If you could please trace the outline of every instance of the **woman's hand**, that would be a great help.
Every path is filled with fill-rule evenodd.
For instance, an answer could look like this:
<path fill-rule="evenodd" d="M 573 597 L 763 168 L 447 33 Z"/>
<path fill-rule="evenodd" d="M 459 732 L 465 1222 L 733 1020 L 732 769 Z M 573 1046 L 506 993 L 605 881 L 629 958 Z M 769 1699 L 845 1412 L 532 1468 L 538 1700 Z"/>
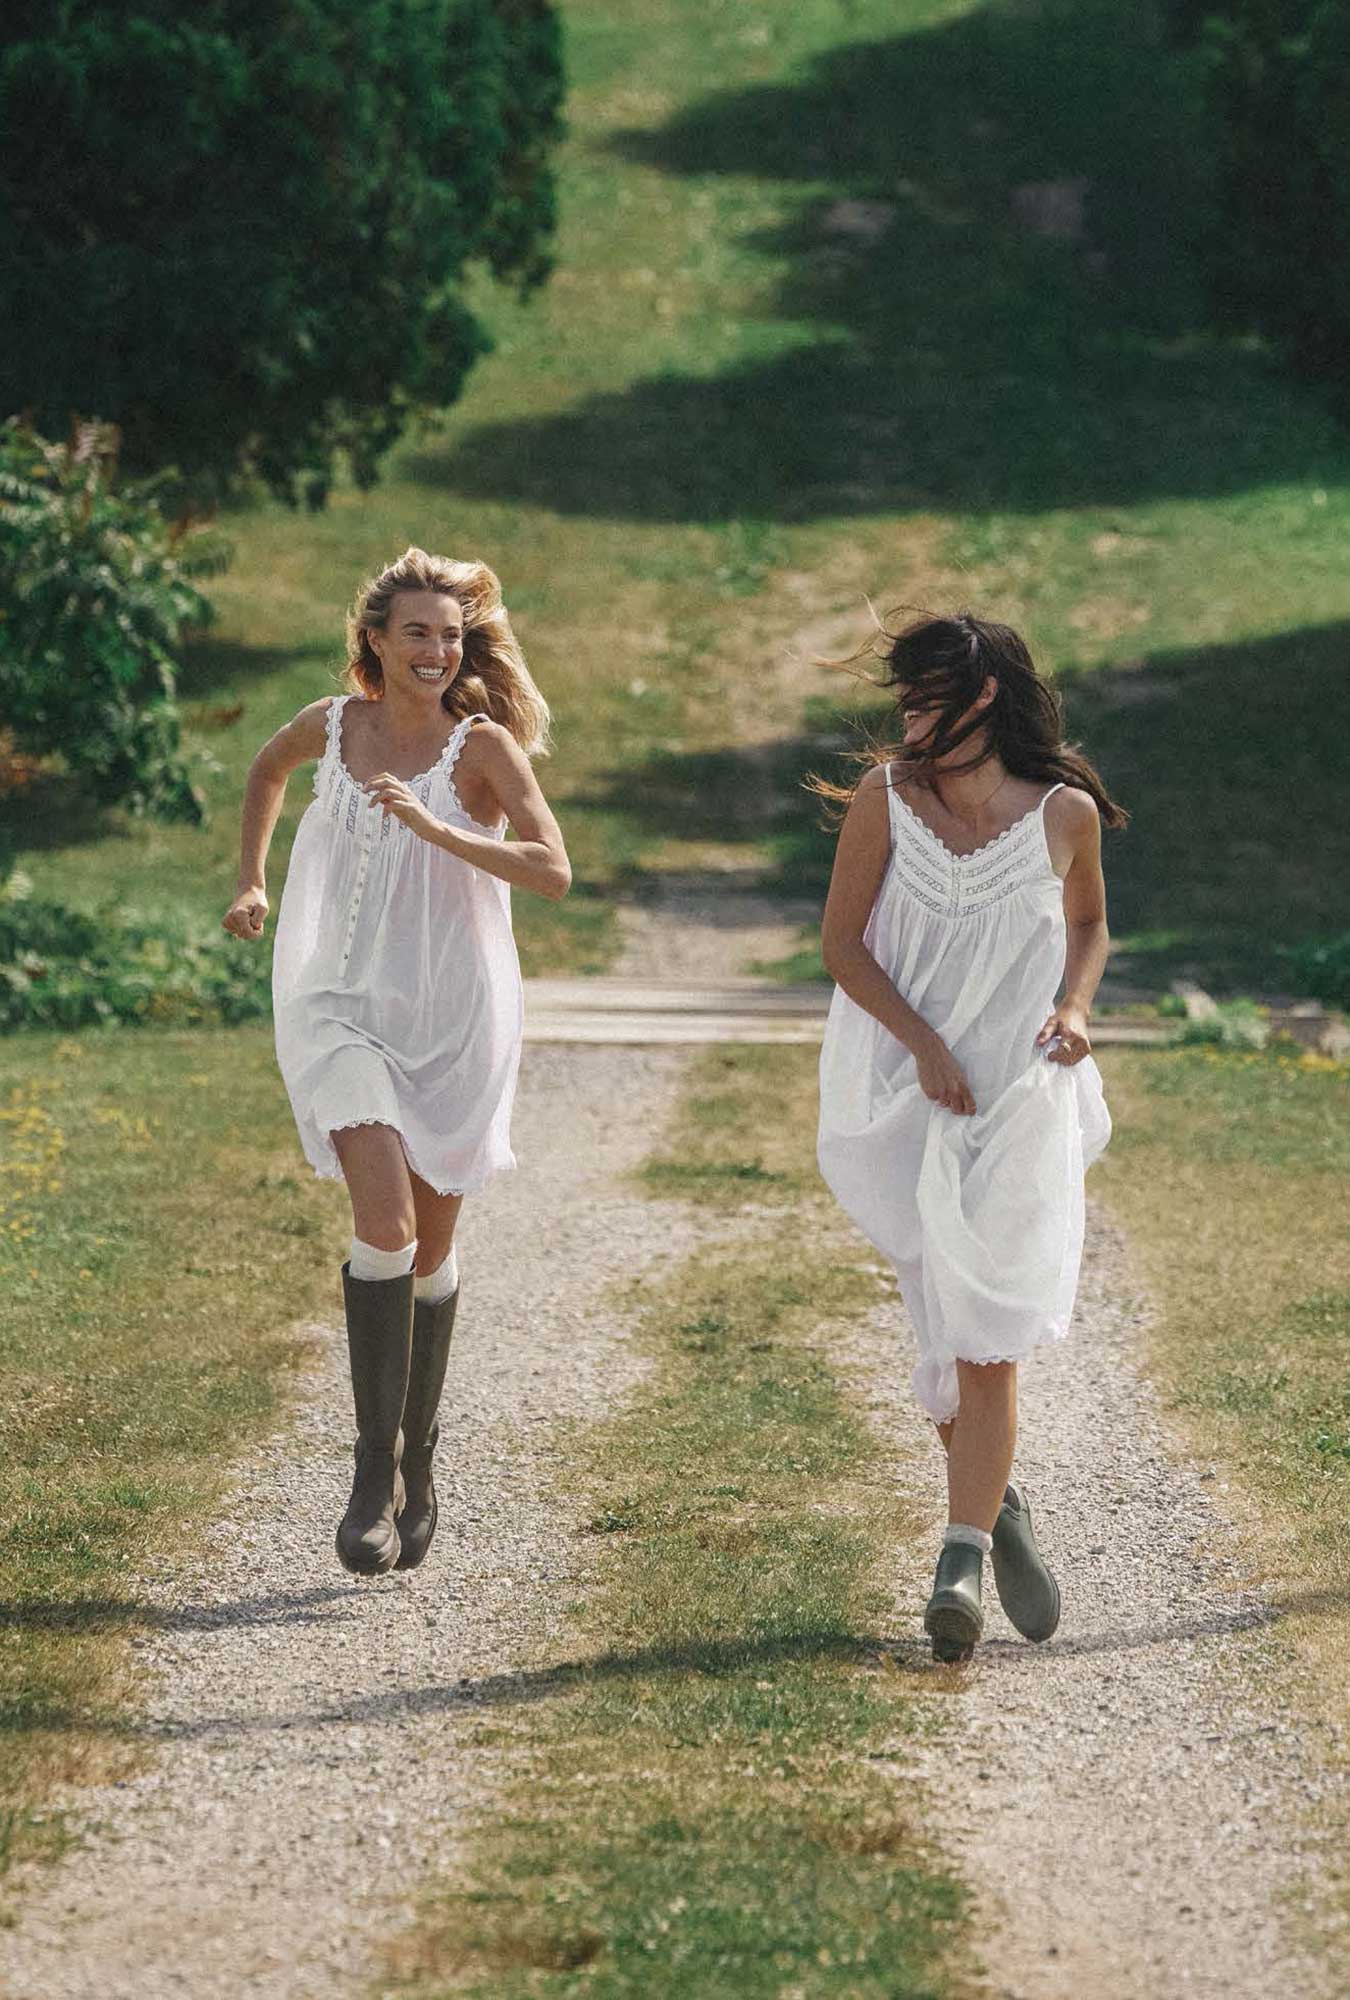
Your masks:
<path fill-rule="evenodd" d="M 1086 1009 L 1071 1003 L 1066 1003 L 1056 1008 L 1037 1035 L 1035 1046 L 1045 1052 L 1047 1060 L 1069 1067 L 1080 1062 L 1092 1051 L 1087 1029 Z"/>
<path fill-rule="evenodd" d="M 933 1033 L 921 1041 L 914 1049 L 919 1084 L 925 1095 L 931 1100 L 960 1115 L 974 1115 L 976 1107 L 969 1085 L 961 1068 L 940 1036 Z"/>
<path fill-rule="evenodd" d="M 256 941 L 262 937 L 269 906 L 265 892 L 261 885 L 253 885 L 238 892 L 223 921 L 222 927 L 230 934 L 251 941 Z"/>
<path fill-rule="evenodd" d="M 371 778 L 363 787 L 367 797 L 384 811 L 408 826 L 417 836 L 425 839 L 441 829 L 442 824 L 410 790 L 405 783 L 386 771 Z"/>

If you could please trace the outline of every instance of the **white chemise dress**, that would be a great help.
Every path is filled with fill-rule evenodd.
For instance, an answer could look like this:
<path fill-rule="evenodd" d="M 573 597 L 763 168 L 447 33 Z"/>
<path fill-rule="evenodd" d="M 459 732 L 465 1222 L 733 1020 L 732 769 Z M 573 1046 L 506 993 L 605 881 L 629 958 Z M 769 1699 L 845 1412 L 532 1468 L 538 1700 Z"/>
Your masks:
<path fill-rule="evenodd" d="M 423 839 L 368 799 L 342 760 L 342 715 L 350 695 L 330 699 L 325 752 L 314 774 L 314 794 L 294 838 L 275 934 L 273 996 L 277 1056 L 306 1158 L 322 1178 L 342 1177 L 330 1134 L 336 1128 L 380 1122 L 398 1130 L 409 1166 L 440 1194 L 479 1192 L 496 1172 L 515 1166 L 509 1134 L 523 1024 L 522 989 L 507 884 Z M 459 723 L 434 766 L 408 782 L 408 788 L 439 820 L 499 839 L 505 829 L 481 825 L 465 814 L 453 781 L 454 767 L 474 717 Z"/>
<path fill-rule="evenodd" d="M 821 1054 L 818 1159 L 824 1178 L 848 1214 L 893 1265 L 919 1344 L 912 1384 L 924 1411 L 938 1423 L 953 1418 L 960 1402 L 955 1361 L 1017 1361 L 1067 1333 L 1077 1286 L 1084 1227 L 1084 1172 L 1106 1145 L 1111 1129 L 1099 1072 L 1091 1056 L 1072 1066 L 1051 1062 L 1034 1039 L 1054 1008 L 1067 952 L 1062 884 L 1053 867 L 1044 828 L 1044 801 L 994 840 L 959 857 L 900 799 L 887 774 L 891 854 L 865 933 L 865 944 L 905 1000 L 942 1036 L 968 1079 L 977 1112 L 960 1116 L 924 1096 L 911 1052 L 839 988 L 833 996 Z"/>

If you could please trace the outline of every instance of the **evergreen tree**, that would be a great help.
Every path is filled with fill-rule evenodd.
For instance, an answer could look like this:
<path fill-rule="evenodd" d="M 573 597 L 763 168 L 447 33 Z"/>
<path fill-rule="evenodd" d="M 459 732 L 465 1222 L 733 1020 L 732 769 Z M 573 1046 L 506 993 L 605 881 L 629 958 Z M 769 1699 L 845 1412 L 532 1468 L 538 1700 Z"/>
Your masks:
<path fill-rule="evenodd" d="M 559 130 L 561 82 L 558 24 L 550 0 L 193 0 L 10 0 L 0 22 L 0 256 L 7 326 L 0 352 L 0 415 L 23 410 L 39 428 L 62 433 L 73 409 L 118 423 L 126 461 L 144 469 L 174 463 L 200 488 L 255 471 L 278 493 L 322 504 L 340 448 L 365 484 L 414 411 L 451 404 L 487 338 L 464 298 L 465 273 L 476 264 L 526 289 L 545 276 L 554 217 L 550 154 Z"/>

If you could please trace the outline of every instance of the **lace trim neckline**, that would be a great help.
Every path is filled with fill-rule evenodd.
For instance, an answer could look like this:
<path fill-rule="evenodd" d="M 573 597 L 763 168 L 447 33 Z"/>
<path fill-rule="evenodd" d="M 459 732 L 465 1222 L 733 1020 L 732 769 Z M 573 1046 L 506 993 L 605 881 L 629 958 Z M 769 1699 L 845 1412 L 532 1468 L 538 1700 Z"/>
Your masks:
<path fill-rule="evenodd" d="M 1037 804 L 1022 815 L 1009 826 L 975 849 L 962 853 L 952 849 L 902 797 L 887 774 L 887 788 L 892 798 L 909 820 L 923 832 L 950 862 L 959 864 L 979 858 L 997 848 L 1032 820 L 1039 817 L 1046 802 L 1053 792 L 1061 788 L 1063 781 L 1058 781 L 1047 790 Z"/>
<path fill-rule="evenodd" d="M 475 718 L 471 713 L 459 721 L 433 765 L 411 777 L 401 778 L 400 782 L 410 787 L 419 784 L 433 776 L 450 760 L 447 769 L 452 770 L 465 737 Z M 351 784 L 361 790 L 364 782 L 357 780 L 346 765 L 342 745 L 342 720 L 346 703 L 356 697 L 349 694 L 340 698 L 334 705 L 331 715 L 333 725 L 331 731 L 336 765 Z"/>

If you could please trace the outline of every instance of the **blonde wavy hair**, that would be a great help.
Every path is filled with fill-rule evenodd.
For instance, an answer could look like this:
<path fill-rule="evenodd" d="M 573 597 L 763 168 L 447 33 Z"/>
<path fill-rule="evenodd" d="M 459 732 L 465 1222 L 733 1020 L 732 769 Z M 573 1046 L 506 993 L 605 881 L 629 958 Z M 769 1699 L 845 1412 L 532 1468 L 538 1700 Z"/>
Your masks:
<path fill-rule="evenodd" d="M 465 655 L 459 672 L 440 698 L 445 711 L 458 719 L 472 713 L 484 714 L 505 727 L 527 755 L 547 754 L 551 718 L 548 704 L 532 678 L 504 607 L 498 576 L 483 562 L 439 557 L 411 545 L 400 558 L 362 586 L 347 617 L 348 664 L 342 679 L 344 687 L 369 699 L 383 699 L 383 670 L 367 634 L 386 629 L 394 599 L 400 592 L 430 590 L 453 596 L 463 609 Z"/>

